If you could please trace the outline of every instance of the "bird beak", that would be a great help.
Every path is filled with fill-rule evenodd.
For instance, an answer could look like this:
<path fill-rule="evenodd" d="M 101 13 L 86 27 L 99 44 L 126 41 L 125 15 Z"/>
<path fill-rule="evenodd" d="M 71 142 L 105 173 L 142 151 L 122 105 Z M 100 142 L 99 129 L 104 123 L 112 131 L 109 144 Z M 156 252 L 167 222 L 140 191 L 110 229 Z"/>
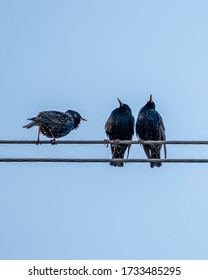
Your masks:
<path fill-rule="evenodd" d="M 118 102 L 119 102 L 120 106 L 123 106 L 123 104 L 119 98 L 117 98 Z"/>
<path fill-rule="evenodd" d="M 152 102 L 152 95 L 150 95 L 150 100 L 148 101 Z"/>
<path fill-rule="evenodd" d="M 81 117 L 80 120 L 87 121 L 85 118 Z"/>

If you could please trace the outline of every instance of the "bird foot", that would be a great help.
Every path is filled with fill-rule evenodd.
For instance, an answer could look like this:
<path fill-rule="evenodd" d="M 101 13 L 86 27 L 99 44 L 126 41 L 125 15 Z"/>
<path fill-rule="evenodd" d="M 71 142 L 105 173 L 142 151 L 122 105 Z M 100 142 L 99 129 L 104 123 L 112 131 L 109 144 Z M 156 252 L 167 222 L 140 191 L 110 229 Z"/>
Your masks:
<path fill-rule="evenodd" d="M 41 145 L 42 144 L 39 139 L 37 139 L 36 144 L 37 145 Z"/>
<path fill-rule="evenodd" d="M 57 142 L 55 138 L 51 140 L 50 141 L 52 145 L 57 145 Z"/>
<path fill-rule="evenodd" d="M 115 139 L 114 142 L 116 145 L 120 143 L 120 140 L 119 139 Z"/>
<path fill-rule="evenodd" d="M 142 144 L 143 146 L 143 142 L 140 138 L 138 141 L 139 145 L 140 143 L 140 148 Z"/>
<path fill-rule="evenodd" d="M 107 149 L 109 145 L 109 140 L 108 139 L 104 139 L 104 146 L 105 144 Z"/>

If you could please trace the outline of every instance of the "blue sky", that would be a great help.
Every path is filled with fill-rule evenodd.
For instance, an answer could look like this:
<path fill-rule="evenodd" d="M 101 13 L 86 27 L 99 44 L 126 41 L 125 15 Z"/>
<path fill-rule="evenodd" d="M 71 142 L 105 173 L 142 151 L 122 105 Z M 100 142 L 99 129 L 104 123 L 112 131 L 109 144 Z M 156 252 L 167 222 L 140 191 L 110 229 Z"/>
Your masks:
<path fill-rule="evenodd" d="M 99 1 L 65 1 L 41 0 L 33 1 L 11 0 L 1 2 L 0 21 L 1 50 L 0 54 L 1 128 L 1 139 L 20 139 L 37 140 L 37 129 L 26 130 L 21 127 L 27 123 L 27 118 L 32 117 L 42 110 L 53 110 L 64 111 L 71 109 L 78 111 L 88 122 L 81 123 L 79 129 L 71 132 L 65 139 L 89 140 L 94 139 L 105 139 L 104 125 L 112 110 L 118 106 L 117 97 L 130 106 L 136 119 L 139 110 L 146 102 L 151 94 L 159 112 L 165 121 L 167 140 L 207 140 L 208 68 L 207 1 L 167 1 L 163 0 L 119 1 L 115 0 Z M 160 168 L 150 169 L 149 164 L 128 164 L 123 168 L 116 168 L 104 163 L 68 163 L 1 163 L 0 208 L 0 259 L 208 259 L 208 228 L 207 224 L 208 212 L 207 164 L 165 164 Z M 101 145 L 13 146 L 0 145 L 1 157 L 87 157 L 110 158 L 110 150 Z M 207 146 L 176 146 L 168 145 L 168 158 L 208 158 Z M 134 144 L 130 153 L 130 158 L 145 158 L 142 148 Z"/>

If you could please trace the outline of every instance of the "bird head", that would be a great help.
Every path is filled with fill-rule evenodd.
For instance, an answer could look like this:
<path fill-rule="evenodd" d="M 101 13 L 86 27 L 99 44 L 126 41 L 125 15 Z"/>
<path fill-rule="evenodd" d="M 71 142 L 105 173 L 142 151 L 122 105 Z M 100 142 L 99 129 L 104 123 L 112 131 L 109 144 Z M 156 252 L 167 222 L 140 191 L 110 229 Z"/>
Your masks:
<path fill-rule="evenodd" d="M 120 107 L 115 110 L 119 110 L 117 111 L 125 113 L 127 112 L 131 113 L 131 111 L 130 107 L 126 104 L 122 103 L 120 99 L 118 97 L 117 99 L 119 103 Z"/>
<path fill-rule="evenodd" d="M 150 98 L 148 102 L 146 103 L 146 107 L 149 109 L 155 109 L 156 108 L 155 104 L 152 99 L 152 94 L 150 94 Z"/>
<path fill-rule="evenodd" d="M 81 116 L 78 112 L 71 110 L 66 111 L 73 117 L 74 123 L 74 128 L 76 129 L 79 125 L 81 120 L 83 121 L 87 121 L 85 118 L 81 117 Z"/>

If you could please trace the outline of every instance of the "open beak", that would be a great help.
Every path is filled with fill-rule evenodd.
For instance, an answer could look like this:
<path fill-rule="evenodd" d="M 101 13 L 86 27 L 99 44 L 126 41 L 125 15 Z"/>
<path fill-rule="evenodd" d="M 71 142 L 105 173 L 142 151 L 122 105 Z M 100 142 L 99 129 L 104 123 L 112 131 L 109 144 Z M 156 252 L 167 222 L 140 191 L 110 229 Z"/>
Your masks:
<path fill-rule="evenodd" d="M 88 120 L 84 118 L 82 117 L 81 116 L 80 120 L 85 121 L 86 121 Z"/>
<path fill-rule="evenodd" d="M 117 98 L 118 102 L 119 102 L 120 106 L 123 106 L 123 104 L 119 98 Z"/>
<path fill-rule="evenodd" d="M 152 102 L 152 94 L 150 94 L 150 100 L 148 101 Z"/>

